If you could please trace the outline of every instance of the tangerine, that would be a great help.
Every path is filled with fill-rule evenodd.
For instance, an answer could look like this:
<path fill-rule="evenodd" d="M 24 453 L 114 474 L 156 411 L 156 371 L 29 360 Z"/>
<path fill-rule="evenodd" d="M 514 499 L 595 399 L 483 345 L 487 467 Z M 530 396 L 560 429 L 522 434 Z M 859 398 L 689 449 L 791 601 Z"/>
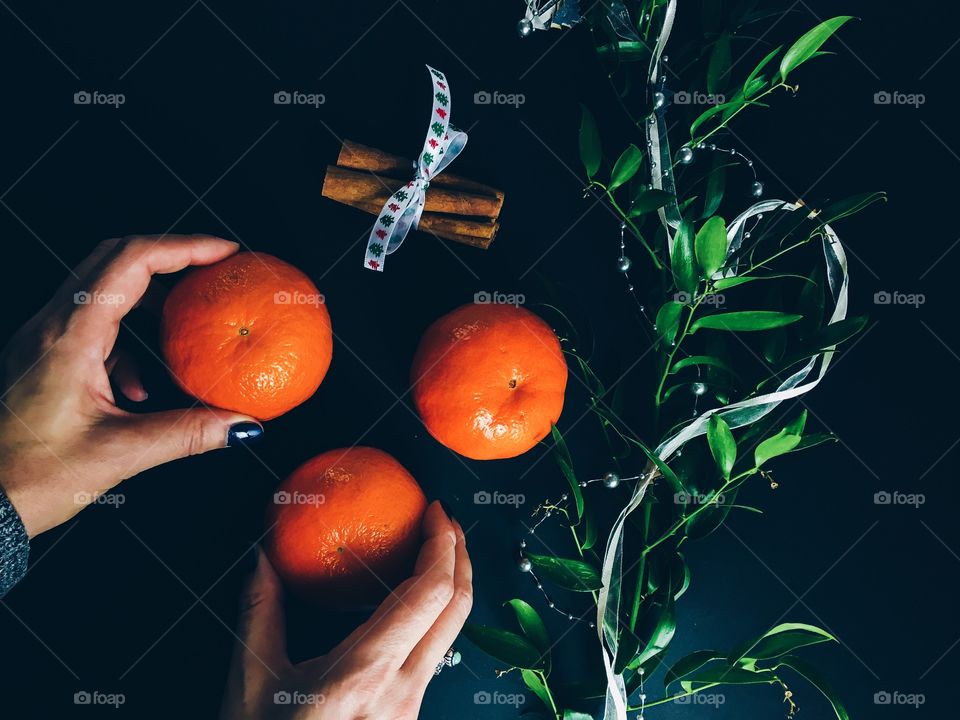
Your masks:
<path fill-rule="evenodd" d="M 514 305 L 473 303 L 456 309 L 434 322 L 424 333 L 415 355 L 411 372 L 414 402 L 427 430 L 442 444 L 466 457 L 482 460 L 514 457 L 528 451 L 547 435 L 561 414 L 568 371 L 557 336 L 546 322 L 532 312 Z"/>
<path fill-rule="evenodd" d="M 421 524 L 427 505 L 426 497 L 413 477 L 395 458 L 380 450 L 366 446 L 326 451 L 300 466 L 280 486 L 267 516 L 272 529 L 265 544 L 266 551 L 275 569 L 291 588 L 324 604 L 334 606 L 370 605 L 383 598 L 388 586 L 392 588 L 411 573 L 421 538 Z"/>
<path fill-rule="evenodd" d="M 332 355 L 332 332 L 330 318 L 323 298 L 312 281 L 296 267 L 265 253 L 240 252 L 215 264 L 195 269 L 173 288 L 164 305 L 161 327 L 162 351 L 174 380 L 185 392 L 210 405 L 250 415 L 261 420 L 273 419 L 303 402 L 315 393 L 328 369 Z"/>

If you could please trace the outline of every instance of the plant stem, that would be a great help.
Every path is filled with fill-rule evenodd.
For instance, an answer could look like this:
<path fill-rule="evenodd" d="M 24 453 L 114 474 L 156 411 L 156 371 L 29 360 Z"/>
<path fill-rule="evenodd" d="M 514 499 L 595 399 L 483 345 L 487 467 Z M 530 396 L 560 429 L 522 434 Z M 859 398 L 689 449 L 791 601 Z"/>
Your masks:
<path fill-rule="evenodd" d="M 533 671 L 539 676 L 551 705 L 554 716 L 559 719 L 561 716 L 558 710 L 554 699 L 552 693 L 549 688 L 546 675 L 541 671 Z"/>
<path fill-rule="evenodd" d="M 663 270 L 665 266 L 663 264 L 643 237 L 639 230 L 633 222 L 623 210 L 617 202 L 610 190 L 607 189 L 605 185 L 596 181 L 591 181 L 591 184 L 601 188 L 613 208 L 621 218 L 624 223 L 629 227 L 634 235 L 649 255 L 653 262 L 657 270 Z"/>
<path fill-rule="evenodd" d="M 697 139 L 691 139 L 690 146 L 702 143 L 727 126 L 738 114 L 751 105 L 755 104 L 768 95 L 780 88 L 791 88 L 785 83 L 781 82 L 772 86 L 755 98 L 747 102 L 738 108 L 727 118 L 701 138 Z"/>
<path fill-rule="evenodd" d="M 716 500 L 734 483 L 757 472 L 757 468 L 753 467 L 727 480 L 710 499 L 709 501 L 701 505 L 688 515 L 681 518 L 672 525 L 668 531 L 654 542 L 643 549 L 642 554 L 644 556 L 672 536 L 685 525 L 710 506 L 716 504 Z"/>
<path fill-rule="evenodd" d="M 661 398 L 663 388 L 672 366 L 675 355 L 679 351 L 681 343 L 688 333 L 694 315 L 696 310 L 702 302 L 706 295 L 701 295 L 696 301 L 694 305 L 690 306 L 686 322 L 682 331 L 675 341 L 673 348 L 669 354 L 655 394 L 655 404 L 658 411 L 662 403 Z"/>
<path fill-rule="evenodd" d="M 646 555 L 642 554 L 639 561 L 631 610 L 629 626 L 632 633 L 635 629 L 641 600 L 641 591 L 645 573 L 646 565 Z M 644 520 L 643 545 L 647 542 L 652 505 L 648 502 L 643 504 L 644 512 Z"/>

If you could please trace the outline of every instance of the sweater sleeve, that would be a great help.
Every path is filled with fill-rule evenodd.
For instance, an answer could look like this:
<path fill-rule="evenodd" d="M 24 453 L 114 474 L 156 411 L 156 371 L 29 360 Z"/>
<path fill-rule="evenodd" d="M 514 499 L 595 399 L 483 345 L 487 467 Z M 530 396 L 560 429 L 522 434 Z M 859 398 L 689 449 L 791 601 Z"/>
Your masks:
<path fill-rule="evenodd" d="M 29 552 L 29 540 L 21 519 L 4 492 L 0 488 L 0 599 L 26 574 Z"/>

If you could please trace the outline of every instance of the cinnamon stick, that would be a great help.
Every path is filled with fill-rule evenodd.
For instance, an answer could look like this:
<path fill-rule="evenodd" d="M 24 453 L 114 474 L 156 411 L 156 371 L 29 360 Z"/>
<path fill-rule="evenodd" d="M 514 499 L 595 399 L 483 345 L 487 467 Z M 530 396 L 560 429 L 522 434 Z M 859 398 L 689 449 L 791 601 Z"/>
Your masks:
<path fill-rule="evenodd" d="M 381 209 L 393 193 L 407 182 L 371 172 L 365 172 L 328 165 L 322 189 L 323 196 L 347 204 L 358 202 L 376 202 Z M 494 195 L 469 193 L 449 186 L 444 187 L 434 180 L 426 193 L 424 210 L 429 212 L 490 218 L 497 218 L 503 200 Z"/>

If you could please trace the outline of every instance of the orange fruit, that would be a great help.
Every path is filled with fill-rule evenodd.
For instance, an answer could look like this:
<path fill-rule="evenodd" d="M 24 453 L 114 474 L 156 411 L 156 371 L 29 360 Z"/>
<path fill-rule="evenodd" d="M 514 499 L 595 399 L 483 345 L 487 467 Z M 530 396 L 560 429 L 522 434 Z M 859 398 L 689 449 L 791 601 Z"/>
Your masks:
<path fill-rule="evenodd" d="M 265 253 L 241 252 L 217 263 L 195 269 L 173 288 L 164 305 L 161 327 L 162 351 L 175 381 L 184 391 L 209 405 L 247 414 L 261 420 L 273 419 L 305 401 L 317 390 L 328 369 L 332 354 L 332 329 L 324 299 L 310 279 L 294 266 Z"/>
<path fill-rule="evenodd" d="M 268 511 L 268 524 L 273 527 L 265 544 L 266 552 L 278 573 L 290 587 L 326 605 L 339 606 L 373 604 L 411 573 L 421 538 L 421 523 L 428 503 L 418 483 L 397 460 L 383 451 L 366 446 L 327 451 L 304 463 L 281 484 Z"/>
<path fill-rule="evenodd" d="M 530 449 L 546 436 L 561 414 L 568 371 L 558 339 L 547 323 L 530 311 L 513 305 L 497 304 L 469 304 L 456 309 L 433 323 L 422 337 L 412 365 L 413 399 L 426 428 L 442 444 L 466 457 L 483 460 L 515 457 Z"/>

